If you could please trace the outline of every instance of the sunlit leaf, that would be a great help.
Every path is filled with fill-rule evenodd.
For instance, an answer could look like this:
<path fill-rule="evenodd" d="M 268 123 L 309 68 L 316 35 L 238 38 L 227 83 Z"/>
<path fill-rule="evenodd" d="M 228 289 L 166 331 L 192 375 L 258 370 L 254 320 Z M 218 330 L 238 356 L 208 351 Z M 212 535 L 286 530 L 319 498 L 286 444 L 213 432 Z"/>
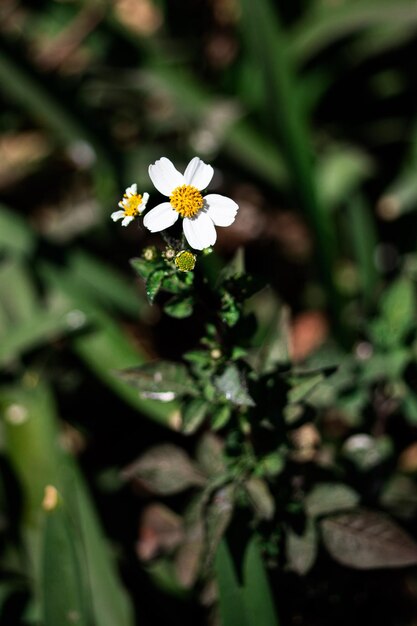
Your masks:
<path fill-rule="evenodd" d="M 198 391 L 195 387 L 186 367 L 182 364 L 165 361 L 157 361 L 126 369 L 117 372 L 117 376 L 122 380 L 138 389 L 142 397 L 163 400 L 167 401 L 185 395 L 198 395 Z"/>
<path fill-rule="evenodd" d="M 254 402 L 249 393 L 248 393 L 246 381 L 244 375 L 235 364 L 232 364 L 227 366 L 223 373 L 221 375 L 214 378 L 214 383 L 217 390 L 220 394 L 225 395 L 225 398 L 233 404 L 243 406 L 254 406 Z"/>

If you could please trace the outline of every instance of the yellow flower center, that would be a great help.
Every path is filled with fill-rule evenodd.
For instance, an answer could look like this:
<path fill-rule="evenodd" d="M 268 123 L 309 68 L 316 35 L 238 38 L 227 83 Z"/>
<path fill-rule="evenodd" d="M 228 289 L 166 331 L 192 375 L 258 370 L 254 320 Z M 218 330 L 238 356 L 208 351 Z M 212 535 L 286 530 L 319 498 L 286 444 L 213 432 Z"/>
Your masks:
<path fill-rule="evenodd" d="M 198 189 L 190 185 L 185 184 L 175 188 L 170 197 L 170 202 L 173 208 L 183 217 L 189 218 L 194 216 L 202 209 L 204 202 L 203 198 Z"/>
<path fill-rule="evenodd" d="M 131 196 L 124 194 L 123 203 L 123 208 L 126 216 L 136 217 L 139 213 L 139 207 L 142 202 L 142 196 L 139 194 L 135 194 Z"/>
<path fill-rule="evenodd" d="M 175 259 L 175 263 L 177 267 L 180 271 L 185 272 L 192 271 L 194 268 L 196 263 L 196 259 L 195 255 L 191 252 L 186 250 L 183 250 L 177 254 Z"/>

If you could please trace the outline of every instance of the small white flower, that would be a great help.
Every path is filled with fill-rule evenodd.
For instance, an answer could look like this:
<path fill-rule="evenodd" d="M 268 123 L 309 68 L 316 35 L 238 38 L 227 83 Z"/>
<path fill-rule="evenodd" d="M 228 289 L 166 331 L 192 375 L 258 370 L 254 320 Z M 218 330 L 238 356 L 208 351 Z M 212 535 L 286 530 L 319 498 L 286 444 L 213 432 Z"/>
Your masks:
<path fill-rule="evenodd" d="M 133 184 L 127 188 L 122 199 L 117 205 L 122 209 L 112 213 L 111 218 L 115 221 L 122 219 L 122 226 L 126 226 L 138 216 L 145 208 L 149 198 L 149 194 L 145 193 L 142 195 L 137 193 L 137 184 Z"/>
<path fill-rule="evenodd" d="M 201 193 L 209 184 L 213 176 L 213 168 L 196 157 L 191 160 L 183 174 L 177 171 L 173 164 L 168 158 L 162 157 L 149 167 L 149 175 L 154 185 L 158 191 L 169 198 L 169 202 L 161 203 L 146 214 L 143 223 L 151 232 L 158 232 L 172 226 L 177 220 L 179 216 L 183 217 L 183 228 L 184 234 L 190 246 L 195 249 L 202 250 L 211 246 L 215 243 L 217 236 L 215 226 L 228 226 L 233 223 L 239 206 L 231 199 L 218 194 L 210 194 L 203 197 Z"/>

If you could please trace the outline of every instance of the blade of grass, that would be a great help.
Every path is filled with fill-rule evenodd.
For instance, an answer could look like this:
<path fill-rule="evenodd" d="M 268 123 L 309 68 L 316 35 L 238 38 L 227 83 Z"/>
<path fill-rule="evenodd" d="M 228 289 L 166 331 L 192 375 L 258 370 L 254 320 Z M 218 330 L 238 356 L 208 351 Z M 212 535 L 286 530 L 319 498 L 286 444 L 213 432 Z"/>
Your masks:
<path fill-rule="evenodd" d="M 222 626 L 250 626 L 246 618 L 242 590 L 237 581 L 234 565 L 225 540 L 221 540 L 216 557 L 215 564 L 216 578 L 219 590 L 219 605 L 222 622 Z"/>
<path fill-rule="evenodd" d="M 89 603 L 93 610 L 93 623 L 102 626 L 133 626 L 133 620 L 131 608 L 126 594 L 119 582 L 113 562 L 108 552 L 108 548 L 90 499 L 74 461 L 60 447 L 59 442 L 56 411 L 53 396 L 47 384 L 41 380 L 36 372 L 27 374 L 21 385 L 0 389 L 0 400 L 5 416 L 5 435 L 6 453 L 22 487 L 24 507 L 23 532 L 30 561 L 29 572 L 34 582 L 37 598 L 42 596 L 42 584 L 45 580 L 42 568 L 42 523 L 45 513 L 41 505 L 46 485 L 54 485 L 63 496 L 72 522 L 77 530 L 72 535 L 72 540 L 77 543 L 76 549 L 78 554 L 84 554 L 89 583 L 86 593 L 90 596 Z M 61 588 L 61 597 L 66 593 Z M 62 527 L 55 531 L 64 532 Z"/>
<path fill-rule="evenodd" d="M 271 130 L 277 141 L 283 145 L 289 169 L 292 173 L 293 187 L 297 194 L 301 205 L 311 225 L 316 241 L 316 253 L 323 281 L 326 288 L 329 307 L 333 313 L 335 324 L 340 327 L 340 296 L 334 281 L 334 269 L 337 256 L 336 238 L 331 217 L 319 200 L 314 178 L 313 157 L 307 121 L 298 98 L 296 78 L 288 51 L 287 42 L 272 6 L 268 0 L 259 0 L 255 2 L 248 0 L 241 0 L 243 33 L 250 53 L 263 74 L 266 112 Z"/>
<path fill-rule="evenodd" d="M 352 2 L 337 4 L 331 6 L 323 4 L 319 10 L 313 12 L 300 21 L 288 39 L 288 44 L 292 55 L 297 64 L 303 64 L 335 42 L 345 37 L 362 31 L 370 27 L 396 24 L 408 27 L 413 23 L 417 24 L 417 12 L 415 0 L 368 0 L 362 0 L 358 2 Z"/>
<path fill-rule="evenodd" d="M 362 299 L 364 306 L 368 311 L 373 302 L 375 297 L 378 280 L 378 273 L 374 261 L 374 256 L 377 243 L 377 237 L 373 220 L 367 205 L 361 195 L 357 192 L 348 203 L 348 221 L 354 253 L 359 269 L 359 274 L 361 282 L 361 287 Z"/>
<path fill-rule="evenodd" d="M 278 621 L 274 604 L 270 586 L 260 552 L 257 538 L 253 535 L 246 549 L 243 568 L 244 582 L 244 605 L 246 609 L 247 621 L 250 626 L 278 626 Z"/>
<path fill-rule="evenodd" d="M 115 35 L 131 44 L 137 51 L 138 56 L 142 61 L 141 65 L 146 68 L 142 74 L 149 77 L 149 88 L 153 90 L 162 89 L 170 95 L 182 116 L 186 115 L 193 125 L 200 124 L 208 113 L 219 102 L 219 98 L 213 95 L 201 81 L 185 68 L 183 64 L 175 63 L 169 53 L 157 39 L 139 38 L 124 28 L 109 14 L 107 18 L 107 25 Z M 232 122 L 218 139 L 218 147 L 274 187 L 280 188 L 288 186 L 289 176 L 288 169 L 277 146 L 256 129 L 254 125 L 244 118 L 245 112 L 243 112 L 241 118 Z"/>

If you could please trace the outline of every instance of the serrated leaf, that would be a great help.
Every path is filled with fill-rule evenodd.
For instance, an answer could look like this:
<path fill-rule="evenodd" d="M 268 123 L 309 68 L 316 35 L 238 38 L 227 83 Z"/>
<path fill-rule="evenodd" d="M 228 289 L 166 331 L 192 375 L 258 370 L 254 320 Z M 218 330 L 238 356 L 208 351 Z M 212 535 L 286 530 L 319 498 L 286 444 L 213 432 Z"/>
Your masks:
<path fill-rule="evenodd" d="M 150 303 L 153 303 L 154 300 L 161 287 L 163 279 L 165 275 L 165 270 L 154 270 L 148 277 L 146 283 L 146 292 Z"/>
<path fill-rule="evenodd" d="M 156 399 L 164 401 L 168 401 L 184 395 L 197 395 L 198 391 L 195 387 L 194 381 L 189 375 L 186 367 L 179 363 L 173 363 L 166 361 L 157 361 L 159 362 L 147 363 L 140 366 L 118 371 L 117 376 L 127 383 L 138 388 L 141 396 L 145 398 Z"/>
<path fill-rule="evenodd" d="M 209 408 L 209 405 L 205 399 L 199 398 L 194 398 L 185 404 L 182 410 L 182 431 L 186 434 L 192 434 L 200 427 L 204 420 Z"/>
<path fill-rule="evenodd" d="M 341 483 L 320 483 L 315 486 L 305 499 L 305 509 L 308 516 L 317 517 L 323 515 L 328 515 L 335 512 L 353 508 L 358 505 L 360 498 L 358 494 L 352 489 L 346 485 Z"/>
<path fill-rule="evenodd" d="M 232 364 L 227 367 L 221 375 L 214 378 L 214 384 L 218 392 L 233 404 L 240 406 L 256 406 L 252 398 L 247 391 L 247 386 L 244 374 L 240 371 L 236 365 Z"/>
<path fill-rule="evenodd" d="M 165 275 L 162 285 L 163 289 L 168 292 L 174 294 L 181 294 L 184 290 L 188 289 L 188 285 L 185 284 L 183 280 L 181 280 L 181 276 L 178 272 L 177 273 Z"/>
<path fill-rule="evenodd" d="M 394 522 L 383 514 L 365 510 L 361 510 L 323 519 L 320 523 L 324 544 L 333 558 L 344 565 L 358 569 L 390 568 L 407 566 L 417 564 L 417 544 L 409 535 Z"/>
<path fill-rule="evenodd" d="M 186 297 L 175 297 L 168 301 L 164 306 L 164 312 L 174 318 L 181 319 L 189 317 L 193 312 L 194 300 L 193 296 L 188 296 Z"/>
<path fill-rule="evenodd" d="M 163 444 L 151 448 L 123 471 L 123 476 L 127 479 L 133 479 L 149 491 L 159 495 L 170 495 L 178 493 L 192 487 L 205 485 L 205 479 L 185 452 L 180 448 L 171 444 Z"/>
<path fill-rule="evenodd" d="M 233 327 L 236 324 L 240 317 L 241 311 L 240 307 L 231 295 L 227 292 L 225 292 L 222 297 L 222 305 L 220 313 L 220 316 L 223 322 L 227 324 L 229 327 Z"/>
<path fill-rule="evenodd" d="M 301 576 L 306 574 L 314 564 L 317 555 L 318 543 L 317 529 L 314 521 L 310 519 L 306 521 L 306 526 L 303 533 L 299 534 L 290 528 L 287 529 L 286 538 L 286 556 L 288 569 L 295 572 Z"/>

